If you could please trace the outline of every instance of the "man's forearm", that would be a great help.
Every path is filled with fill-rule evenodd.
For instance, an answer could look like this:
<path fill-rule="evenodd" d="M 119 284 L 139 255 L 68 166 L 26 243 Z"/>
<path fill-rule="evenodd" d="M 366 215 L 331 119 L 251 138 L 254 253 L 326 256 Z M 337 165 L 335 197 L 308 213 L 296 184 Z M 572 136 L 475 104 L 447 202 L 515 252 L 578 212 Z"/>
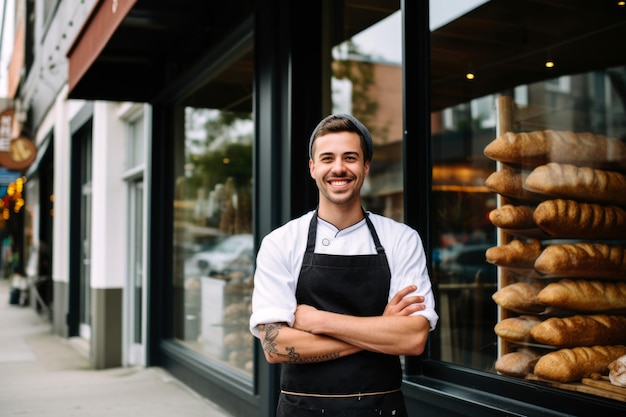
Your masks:
<path fill-rule="evenodd" d="M 317 335 L 290 327 L 284 323 L 273 323 L 259 326 L 261 343 L 266 358 L 269 363 L 291 363 L 298 364 L 322 362 L 332 360 L 358 352 L 363 349 L 354 346 L 347 342 L 323 335 Z"/>
<path fill-rule="evenodd" d="M 329 336 L 366 350 L 389 354 L 402 355 L 418 355 L 422 353 L 426 343 L 429 331 L 429 324 L 427 319 L 422 316 L 390 316 L 358 317 L 327 312 L 318 310 L 315 313 L 316 319 L 308 322 L 311 327 L 307 330 L 314 334 Z"/>

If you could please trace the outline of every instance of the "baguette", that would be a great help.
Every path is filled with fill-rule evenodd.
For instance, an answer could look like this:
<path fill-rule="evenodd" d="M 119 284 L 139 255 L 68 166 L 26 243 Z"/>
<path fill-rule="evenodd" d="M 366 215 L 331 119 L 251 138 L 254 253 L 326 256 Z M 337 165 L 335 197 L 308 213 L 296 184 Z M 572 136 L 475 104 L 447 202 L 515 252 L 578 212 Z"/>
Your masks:
<path fill-rule="evenodd" d="M 539 343 L 557 347 L 589 346 L 626 344 L 626 316 L 598 314 L 599 315 L 576 315 L 562 318 L 552 317 L 534 326 L 530 330 L 530 334 L 533 339 Z"/>
<path fill-rule="evenodd" d="M 535 228 L 536 226 L 533 219 L 533 213 L 534 209 L 533 206 L 505 204 L 489 212 L 488 218 L 494 226 L 506 229 L 528 229 Z"/>
<path fill-rule="evenodd" d="M 626 145 L 617 139 L 585 132 L 580 134 L 569 131 L 544 130 L 525 133 L 508 132 L 496 138 L 484 148 L 484 155 L 491 159 L 502 162 L 535 165 L 541 165 L 549 162 L 570 163 L 577 165 L 581 165 L 597 167 L 626 167 Z"/>
<path fill-rule="evenodd" d="M 542 322 L 538 317 L 530 315 L 519 315 L 521 316 L 505 318 L 494 325 L 494 333 L 503 339 L 516 342 L 527 342 L 532 341 L 531 329 L 535 326 Z"/>
<path fill-rule="evenodd" d="M 521 281 L 504 286 L 491 296 L 495 303 L 504 308 L 522 314 L 534 314 L 544 312 L 546 306 L 537 301 L 537 297 L 542 287 L 540 284 L 523 282 Z"/>
<path fill-rule="evenodd" d="M 569 164 L 548 163 L 537 167 L 524 179 L 524 188 L 531 192 L 541 194 L 592 202 L 626 205 L 626 176 L 617 172 L 600 170 L 587 167 L 580 167 Z"/>
<path fill-rule="evenodd" d="M 489 190 L 510 198 L 532 201 L 542 201 L 546 198 L 541 194 L 535 193 L 528 190 L 523 186 L 525 180 L 529 173 L 528 171 L 520 171 L 503 170 L 499 171 L 496 171 L 490 174 L 485 181 L 485 185 Z"/>
<path fill-rule="evenodd" d="M 501 266 L 516 268 L 533 268 L 537 259 L 542 252 L 542 246 L 540 241 L 536 239 L 531 239 L 526 242 L 515 239 L 506 244 L 489 248 L 485 252 L 487 262 Z"/>
<path fill-rule="evenodd" d="M 537 302 L 550 306 L 557 307 L 585 312 L 617 312 L 626 310 L 626 282 L 616 281 L 582 280 L 563 279 L 557 282 L 550 283 L 544 288 L 540 290 L 536 297 Z"/>
<path fill-rule="evenodd" d="M 564 238 L 609 239 L 620 239 L 626 236 L 626 210 L 615 206 L 605 206 L 589 203 L 579 203 L 573 200 L 556 199 L 545 201 L 539 204 L 532 213 L 532 222 L 548 234 L 555 237 Z"/>
<path fill-rule="evenodd" d="M 553 381 L 564 382 L 580 381 L 582 378 L 589 377 L 594 373 L 606 374 L 608 371 L 608 365 L 621 356 L 626 355 L 626 346 L 620 345 L 610 346 L 576 347 L 569 349 L 561 349 L 557 351 L 548 353 L 540 357 L 534 367 L 534 374 L 538 377 Z"/>
<path fill-rule="evenodd" d="M 505 354 L 498 359 L 495 364 L 495 370 L 500 374 L 518 377 L 524 377 L 532 372 L 534 366 L 540 356 L 540 354 L 533 350 L 524 348 L 517 351 Z"/>
<path fill-rule="evenodd" d="M 620 246 L 593 242 L 582 242 L 578 243 L 571 243 L 548 245 L 536 259 L 534 267 L 537 272 L 549 276 L 576 277 L 626 278 L 626 249 Z"/>

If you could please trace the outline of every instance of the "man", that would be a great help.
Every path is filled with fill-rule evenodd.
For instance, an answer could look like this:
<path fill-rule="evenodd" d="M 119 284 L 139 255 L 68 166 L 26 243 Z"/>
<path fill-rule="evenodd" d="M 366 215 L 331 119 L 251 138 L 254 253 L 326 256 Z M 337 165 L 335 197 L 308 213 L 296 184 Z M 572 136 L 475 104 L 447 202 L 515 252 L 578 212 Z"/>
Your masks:
<path fill-rule="evenodd" d="M 260 340 L 267 362 L 282 364 L 281 387 L 277 416 L 407 416 L 401 391 L 402 373 L 399 355 L 418 355 L 423 352 L 429 331 L 434 329 L 438 320 L 421 239 L 416 231 L 401 223 L 362 209 L 360 191 L 369 172 L 373 149 L 372 136 L 362 123 L 350 115 L 330 115 L 321 121 L 311 135 L 309 146 L 309 168 L 319 190 L 318 208 L 278 228 L 264 238 L 259 249 L 255 274 L 250 329 Z"/>

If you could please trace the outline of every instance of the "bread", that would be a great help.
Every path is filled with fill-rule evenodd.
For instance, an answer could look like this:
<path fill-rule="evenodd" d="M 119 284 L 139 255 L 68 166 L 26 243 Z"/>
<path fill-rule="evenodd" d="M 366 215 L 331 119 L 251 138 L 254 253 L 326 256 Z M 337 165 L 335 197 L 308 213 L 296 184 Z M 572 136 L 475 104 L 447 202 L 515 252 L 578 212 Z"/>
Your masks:
<path fill-rule="evenodd" d="M 532 373 L 534 365 L 540 356 L 540 354 L 533 350 L 524 348 L 517 351 L 508 353 L 501 356 L 495 363 L 495 369 L 498 373 L 511 376 L 520 377 L 524 377 L 529 374 Z"/>
<path fill-rule="evenodd" d="M 521 316 L 505 318 L 494 325 L 494 332 L 500 337 L 506 340 L 517 342 L 527 342 L 532 341 L 530 330 L 535 326 L 542 322 L 538 317 L 530 315 L 519 315 Z"/>
<path fill-rule="evenodd" d="M 536 260 L 542 252 L 542 246 L 540 241 L 536 239 L 531 239 L 526 242 L 515 239 L 506 244 L 493 247 L 487 249 L 485 254 L 487 262 L 501 266 L 516 268 L 533 268 Z"/>
<path fill-rule="evenodd" d="M 519 205 L 505 204 L 489 212 L 488 218 L 494 226 L 506 229 L 526 229 L 535 228 L 536 226 L 533 219 L 533 215 L 534 207 L 526 205 Z"/>
<path fill-rule="evenodd" d="M 536 297 L 536 301 L 546 305 L 581 311 L 582 312 L 602 312 L 621 311 L 626 310 L 626 282 L 616 281 L 582 280 L 563 279 L 557 282 L 550 283 L 544 288 L 540 290 Z"/>
<path fill-rule="evenodd" d="M 569 164 L 548 163 L 535 168 L 524 180 L 524 188 L 531 192 L 584 201 L 622 205 L 626 205 L 626 176 L 617 172 L 600 170 L 587 167 L 580 167 Z"/>
<path fill-rule="evenodd" d="M 492 191 L 502 195 L 516 199 L 531 201 L 541 201 L 545 199 L 545 196 L 530 191 L 524 188 L 523 183 L 530 172 L 527 171 L 500 170 L 492 173 L 488 176 L 484 183 L 487 188 Z"/>
<path fill-rule="evenodd" d="M 498 137 L 485 147 L 484 154 L 490 159 L 504 162 L 534 165 L 541 165 L 549 162 L 570 163 L 577 165 L 600 167 L 626 167 L 626 146 L 620 140 L 590 133 L 576 133 L 569 131 L 544 130 L 525 133 L 518 133 L 508 132 Z"/>
<path fill-rule="evenodd" d="M 535 270 L 542 274 L 550 276 L 606 278 L 626 278 L 626 249 L 620 246 L 594 242 L 580 242 L 576 243 L 555 244 L 547 246 L 537 258 L 534 264 Z"/>
<path fill-rule="evenodd" d="M 612 385 L 620 387 L 626 387 L 626 355 L 619 358 L 612 362 L 608 365 L 609 373 L 609 380 Z"/>
<path fill-rule="evenodd" d="M 501 288 L 492 295 L 492 299 L 500 306 L 506 309 L 522 314 L 532 314 L 544 312 L 546 306 L 537 301 L 537 297 L 542 287 L 539 283 L 515 282 Z"/>
<path fill-rule="evenodd" d="M 606 206 L 589 203 L 581 203 L 571 200 L 555 199 L 545 201 L 539 204 L 532 213 L 532 223 L 539 227 L 549 235 L 556 237 L 563 238 L 608 239 L 620 239 L 626 236 L 626 210 L 616 206 Z"/>
<path fill-rule="evenodd" d="M 540 357 L 534 367 L 534 374 L 539 377 L 549 380 L 561 382 L 569 382 L 578 381 L 586 377 L 590 377 L 592 373 L 596 373 L 606 374 L 608 370 L 608 365 L 621 356 L 626 355 L 626 346 L 620 345 L 610 346 L 576 347 L 569 349 L 561 349 L 557 351 L 548 353 Z"/>
<path fill-rule="evenodd" d="M 530 334 L 535 341 L 542 344 L 559 347 L 591 346 L 600 345 L 607 345 L 626 344 L 626 316 L 598 314 L 599 315 L 576 315 L 562 318 L 552 317 L 534 326 L 530 330 Z"/>

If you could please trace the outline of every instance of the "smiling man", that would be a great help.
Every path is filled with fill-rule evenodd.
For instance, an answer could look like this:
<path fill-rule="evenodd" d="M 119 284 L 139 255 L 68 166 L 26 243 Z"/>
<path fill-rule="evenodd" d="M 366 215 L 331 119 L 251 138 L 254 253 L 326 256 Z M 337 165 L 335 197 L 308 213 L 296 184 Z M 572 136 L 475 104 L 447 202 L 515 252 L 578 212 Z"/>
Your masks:
<path fill-rule="evenodd" d="M 351 115 L 340 114 L 325 117 L 314 130 L 309 141 L 309 170 L 319 190 L 319 203 L 316 209 L 276 229 L 263 239 L 257 257 L 250 324 L 250 331 L 260 339 L 267 362 L 282 364 L 280 397 L 276 415 L 293 417 L 318 415 L 331 416 L 407 416 L 401 390 L 402 374 L 399 355 L 420 355 L 425 348 L 429 331 L 434 329 L 438 320 L 422 242 L 417 232 L 406 225 L 362 209 L 360 191 L 368 174 L 373 153 L 373 142 L 370 133 L 362 123 Z"/>

